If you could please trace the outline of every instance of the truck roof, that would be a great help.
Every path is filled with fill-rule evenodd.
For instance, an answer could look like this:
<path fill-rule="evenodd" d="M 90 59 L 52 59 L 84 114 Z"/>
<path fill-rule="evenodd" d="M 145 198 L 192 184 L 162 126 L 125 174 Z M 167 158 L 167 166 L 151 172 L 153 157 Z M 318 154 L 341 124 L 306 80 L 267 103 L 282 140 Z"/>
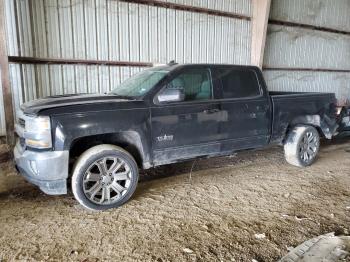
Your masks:
<path fill-rule="evenodd" d="M 185 68 L 202 67 L 216 68 L 229 67 L 233 67 L 243 69 L 250 69 L 259 70 L 261 69 L 255 66 L 247 65 L 227 64 L 215 64 L 203 63 L 193 64 L 195 63 L 184 64 L 172 63 L 170 64 L 163 65 L 152 67 L 155 68 L 156 68 L 160 70 L 170 71 L 181 68 Z"/>

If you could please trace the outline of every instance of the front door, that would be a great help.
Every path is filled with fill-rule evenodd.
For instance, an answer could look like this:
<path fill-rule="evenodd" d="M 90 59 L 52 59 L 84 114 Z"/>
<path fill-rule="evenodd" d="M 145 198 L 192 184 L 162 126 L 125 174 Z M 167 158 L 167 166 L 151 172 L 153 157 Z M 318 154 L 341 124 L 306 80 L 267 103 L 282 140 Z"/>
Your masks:
<path fill-rule="evenodd" d="M 209 155 L 219 151 L 220 147 L 218 140 L 218 127 L 220 111 L 220 103 L 213 100 L 213 87 L 210 69 L 202 67 L 189 69 L 185 67 L 171 79 L 160 92 L 159 94 L 166 89 L 171 88 L 183 90 L 184 96 L 183 101 L 171 102 L 155 102 L 151 109 L 153 157 L 156 165 L 169 163 L 204 155 Z"/>

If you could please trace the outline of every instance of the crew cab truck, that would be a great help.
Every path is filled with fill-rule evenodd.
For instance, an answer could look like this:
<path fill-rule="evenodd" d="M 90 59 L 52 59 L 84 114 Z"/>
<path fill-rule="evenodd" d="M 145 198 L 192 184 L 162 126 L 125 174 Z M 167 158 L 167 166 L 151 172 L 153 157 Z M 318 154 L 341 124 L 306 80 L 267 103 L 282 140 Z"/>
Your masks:
<path fill-rule="evenodd" d="M 103 210 L 120 206 L 132 196 L 138 183 L 139 170 L 195 158 L 228 155 L 240 150 L 263 148 L 270 144 L 284 145 L 285 157 L 290 164 L 301 167 L 309 166 L 315 161 L 320 145 L 320 137 L 331 138 L 337 130 L 334 93 L 324 93 L 268 92 L 261 70 L 257 67 L 247 66 L 200 64 L 190 64 L 182 65 L 173 63 L 163 66 L 150 68 L 128 79 L 107 94 L 92 94 L 54 96 L 29 102 L 22 105 L 15 125 L 18 141 L 14 150 L 14 155 L 17 168 L 25 178 L 46 193 L 54 195 L 67 193 L 67 183 L 70 179 L 73 193 L 78 202 L 88 209 Z"/>

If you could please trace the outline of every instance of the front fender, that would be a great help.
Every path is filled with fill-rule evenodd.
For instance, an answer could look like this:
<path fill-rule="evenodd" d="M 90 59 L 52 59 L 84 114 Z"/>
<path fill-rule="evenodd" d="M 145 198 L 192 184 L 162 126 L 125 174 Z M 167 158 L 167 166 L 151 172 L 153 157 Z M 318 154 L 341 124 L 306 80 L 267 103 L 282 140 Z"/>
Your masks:
<path fill-rule="evenodd" d="M 133 109 L 131 110 L 103 111 L 74 114 L 67 114 L 52 116 L 53 140 L 54 150 L 69 150 L 73 142 L 81 138 L 85 137 L 101 135 L 112 136 L 134 145 L 140 152 L 144 161 L 150 162 L 150 147 L 151 149 L 149 111 L 146 109 Z"/>

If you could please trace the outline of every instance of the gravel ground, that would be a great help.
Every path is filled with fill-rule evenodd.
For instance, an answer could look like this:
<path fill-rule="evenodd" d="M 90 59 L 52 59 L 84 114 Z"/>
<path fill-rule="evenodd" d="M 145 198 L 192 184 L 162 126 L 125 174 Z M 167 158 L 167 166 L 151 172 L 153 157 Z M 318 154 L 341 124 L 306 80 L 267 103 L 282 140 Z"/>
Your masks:
<path fill-rule="evenodd" d="M 284 160 L 282 149 L 278 147 L 259 151 L 243 152 L 230 157 L 197 160 L 190 175 L 192 162 L 170 165 L 148 171 L 141 176 L 141 181 L 133 199 L 121 208 L 99 213 L 86 211 L 77 204 L 71 194 L 64 196 L 47 196 L 31 185 L 18 175 L 10 162 L 0 164 L 0 260 L 91 261 L 114 261 L 121 259 L 127 261 L 250 261 L 275 261 L 287 254 L 289 249 L 298 245 L 310 238 L 330 232 L 338 234 L 348 235 L 350 230 L 350 142 L 342 140 L 330 143 L 323 143 L 318 161 L 312 167 L 301 169 L 288 165 Z M 1 145 L 0 152 L 5 152 L 5 146 Z"/>

